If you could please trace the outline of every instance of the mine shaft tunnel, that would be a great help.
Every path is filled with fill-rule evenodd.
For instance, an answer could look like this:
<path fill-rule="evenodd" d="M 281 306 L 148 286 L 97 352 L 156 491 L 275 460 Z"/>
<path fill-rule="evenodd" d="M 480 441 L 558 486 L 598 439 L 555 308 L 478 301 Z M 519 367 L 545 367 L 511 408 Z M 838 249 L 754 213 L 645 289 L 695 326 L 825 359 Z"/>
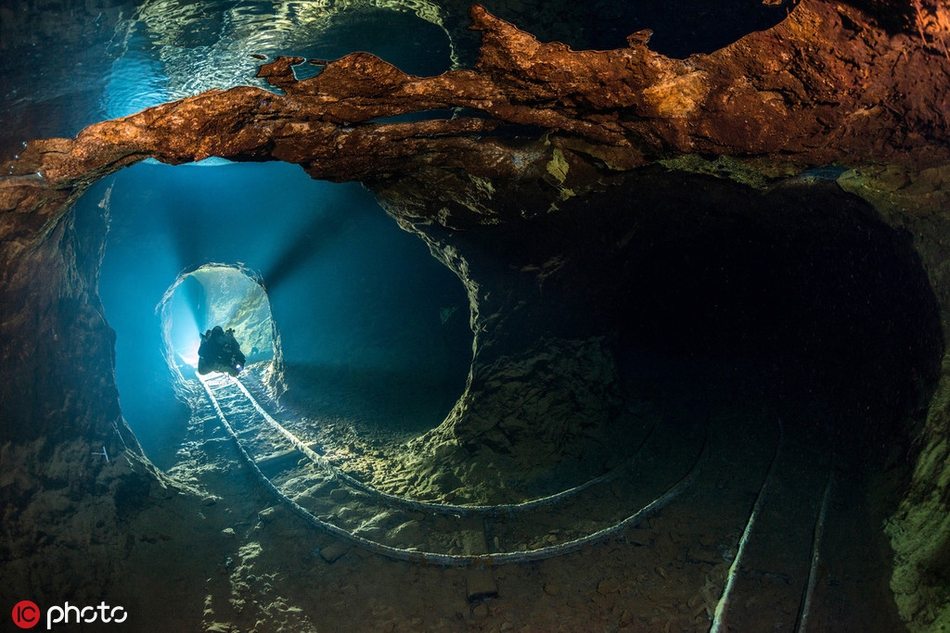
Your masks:
<path fill-rule="evenodd" d="M 859 453 L 907 445 L 915 424 L 920 422 L 935 383 L 944 346 L 939 306 L 909 234 L 887 226 L 867 203 L 845 192 L 823 172 L 809 173 L 762 193 L 728 181 L 678 174 L 644 179 L 626 204 L 609 192 L 598 207 L 627 209 L 631 218 L 611 267 L 615 272 L 609 314 L 616 322 L 621 373 L 634 393 L 642 382 L 679 366 L 710 390 L 731 374 L 740 378 L 741 388 L 772 398 L 779 416 L 786 407 L 813 412 L 798 419 L 832 436 L 835 451 Z"/>
<path fill-rule="evenodd" d="M 191 379 L 199 363 L 200 334 L 209 332 L 215 325 L 231 331 L 245 356 L 245 364 L 268 363 L 272 365 L 268 372 L 280 372 L 281 358 L 279 337 L 272 316 L 269 299 L 261 280 L 240 266 L 221 264 L 205 264 L 192 271 L 181 274 L 166 292 L 159 307 L 166 360 L 174 377 L 184 382 L 186 374 Z"/>
<path fill-rule="evenodd" d="M 617 305 L 626 346 L 680 357 L 703 358 L 718 357 L 725 365 L 749 361 L 780 397 L 802 401 L 826 400 L 844 416 L 838 444 L 859 443 L 862 437 L 887 442 L 892 434 L 908 432 L 900 427 L 927 402 L 938 371 L 943 345 L 938 304 L 909 236 L 886 226 L 866 203 L 819 178 L 798 179 L 767 193 L 732 198 L 733 185 L 696 177 L 680 183 L 680 195 L 661 187 L 657 210 L 631 238 L 624 284 L 628 291 Z M 675 176 L 668 186 L 677 187 Z"/>
<path fill-rule="evenodd" d="M 765 474 L 765 511 L 751 534 L 746 580 L 760 570 L 793 569 L 777 562 L 783 551 L 807 558 L 813 530 L 826 529 L 820 562 L 830 583 L 849 577 L 862 579 L 864 630 L 897 630 L 896 617 L 887 613 L 894 596 L 888 584 L 897 561 L 882 528 L 899 503 L 913 471 L 921 431 L 939 373 L 944 347 L 940 306 L 909 233 L 886 224 L 868 203 L 839 189 L 834 171 L 806 174 L 763 191 L 711 177 L 669 173 L 645 174 L 629 189 L 618 188 L 579 202 L 587 218 L 603 212 L 617 228 L 599 250 L 614 253 L 590 267 L 594 275 L 610 280 L 605 320 L 616 329 L 619 372 L 627 398 L 654 399 L 668 416 L 682 410 L 707 414 L 713 439 L 747 423 L 740 437 L 718 450 L 736 476 L 759 481 L 766 458 L 742 465 L 741 457 L 753 445 L 776 447 L 771 482 Z M 697 500 L 697 523 L 729 500 L 728 475 Z M 740 631 L 770 628 L 776 609 L 760 621 L 744 620 L 735 606 L 730 624 Z M 767 581 L 761 580 L 736 593 L 750 601 L 767 600 Z M 825 499 L 833 498 L 827 516 L 816 513 L 825 480 Z"/>
<path fill-rule="evenodd" d="M 471 355 L 472 335 L 468 325 L 468 298 L 457 277 L 431 257 L 422 242 L 398 228 L 360 185 L 336 185 L 312 180 L 296 166 L 276 163 L 172 167 L 148 163 L 125 169 L 97 185 L 77 202 L 78 229 L 97 226 L 96 217 L 105 216 L 109 224 L 99 275 L 99 291 L 108 321 L 116 332 L 116 375 L 122 412 L 149 458 L 162 469 L 170 466 L 186 432 L 190 411 L 179 398 L 181 381 L 194 378 L 199 333 L 218 325 L 232 328 L 249 365 L 268 363 L 277 393 L 288 387 L 287 402 L 326 418 L 345 419 L 388 428 L 392 433 L 437 425 L 463 389 Z"/>
<path fill-rule="evenodd" d="M 529 219 L 517 218 L 497 230 L 459 238 L 473 256 L 472 274 L 496 275 L 509 289 L 517 288 L 495 331 L 486 337 L 496 349 L 490 358 L 519 353 L 537 339 L 604 337 L 612 348 L 627 399 L 657 398 L 707 400 L 709 392 L 740 389 L 731 395 L 735 401 L 768 399 L 773 408 L 824 411 L 810 422 L 835 436 L 840 451 L 907 443 L 932 393 L 944 347 L 939 305 L 909 234 L 884 223 L 869 204 L 843 191 L 835 181 L 843 169 L 810 171 L 763 191 L 722 178 L 649 168 L 624 177 L 624 183 L 558 203 L 556 209 Z M 506 266 L 479 265 L 480 261 L 505 262 Z M 723 384 L 728 375 L 744 384 Z"/>
<path fill-rule="evenodd" d="M 616 359 L 621 392 L 630 401 L 692 398 L 702 408 L 708 395 L 725 375 L 734 375 L 747 390 L 788 407 L 813 408 L 819 403 L 824 419 L 811 422 L 834 434 L 839 449 L 907 443 L 914 417 L 929 398 L 943 348 L 939 308 L 909 237 L 883 223 L 868 205 L 827 180 L 802 176 L 765 193 L 729 181 L 648 168 L 626 178 L 622 184 L 567 201 L 556 211 L 506 225 L 500 240 L 497 226 L 446 239 L 475 262 L 469 272 L 479 286 L 513 294 L 508 301 L 518 309 L 481 334 L 480 345 L 498 348 L 492 359 L 518 345 L 547 336 L 605 336 Z M 288 358 L 297 381 L 299 403 L 345 415 L 386 383 L 401 392 L 411 385 L 394 378 L 400 367 L 426 356 L 434 373 L 453 372 L 449 379 L 414 385 L 407 398 L 416 398 L 421 388 L 437 394 L 424 422 L 403 426 L 418 433 L 435 426 L 461 394 L 471 358 L 467 298 L 454 275 L 421 250 L 402 249 L 417 237 L 402 234 L 399 248 L 380 260 L 381 268 L 359 268 L 361 289 L 344 302 L 351 316 L 400 302 L 409 310 L 371 319 L 335 317 L 321 323 L 320 297 L 304 286 L 320 286 L 343 264 L 302 252 L 322 248 L 349 232 L 348 245 L 381 239 L 369 224 L 348 232 L 324 216 L 308 227 L 300 247 L 287 246 L 287 226 L 266 235 L 252 250 L 296 250 L 297 281 L 286 290 L 278 283 L 275 321 L 271 319 L 268 293 L 238 266 L 206 265 L 178 275 L 156 316 L 169 366 L 187 365 L 200 328 L 228 324 L 249 296 L 251 308 L 239 310 L 249 329 L 240 334 L 250 361 Z M 166 218 L 160 241 L 206 240 L 205 251 L 242 257 L 241 244 L 263 219 L 254 201 L 228 218 L 244 232 L 222 231 L 215 204 L 216 178 L 247 178 L 248 169 L 283 170 L 275 164 L 202 170 L 143 166 L 112 199 L 136 209 L 135 195 L 179 173 L 186 189 L 209 187 L 205 222 L 176 211 Z M 140 336 L 128 287 L 130 261 L 142 253 L 122 251 L 135 231 L 150 231 L 149 224 L 113 213 L 115 254 L 107 244 L 102 293 L 117 323 L 120 366 L 123 346 L 154 340 L 160 335 Z M 135 413 L 156 404 L 147 396 L 170 386 L 148 384 L 122 402 L 135 432 L 148 437 L 155 429 L 136 424 Z M 402 276 L 401 265 L 415 278 L 407 296 L 381 290 Z M 120 381 L 167 382 L 168 372 L 121 376 Z M 277 335 L 281 315 L 291 333 L 282 350 Z M 307 203 L 287 203 L 290 214 L 312 213 Z M 344 394 L 333 390 L 354 379 L 364 387 Z M 389 369 L 368 371 L 360 364 L 389 362 Z M 333 336 L 349 336 L 349 344 L 330 349 Z M 551 274 L 542 264 L 547 261 L 562 261 Z M 144 443 L 165 446 L 172 440 L 164 437 Z M 376 206 L 369 214 L 390 222 Z M 403 413 L 410 418 L 421 411 L 409 406 Z M 379 256 L 378 244 L 364 244 Z"/>

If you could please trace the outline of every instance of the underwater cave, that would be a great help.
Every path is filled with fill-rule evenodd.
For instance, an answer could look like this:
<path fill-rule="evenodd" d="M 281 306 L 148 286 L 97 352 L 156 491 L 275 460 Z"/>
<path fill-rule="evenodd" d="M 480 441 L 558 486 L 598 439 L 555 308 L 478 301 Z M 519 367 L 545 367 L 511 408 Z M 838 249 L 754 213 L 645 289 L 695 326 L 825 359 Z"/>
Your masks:
<path fill-rule="evenodd" d="M 362 187 L 313 181 L 295 166 L 275 163 L 172 167 L 147 163 L 123 171 L 84 194 L 75 211 L 89 225 L 100 215 L 108 226 L 99 275 L 99 291 L 107 320 L 116 332 L 116 377 L 123 414 L 150 460 L 163 469 L 172 465 L 185 435 L 190 413 L 181 398 L 181 382 L 196 376 L 198 335 L 216 325 L 233 328 L 251 367 L 259 364 L 276 395 L 288 389 L 287 401 L 306 400 L 322 417 L 367 425 L 368 430 L 399 434 L 437 426 L 463 389 L 471 354 L 467 296 L 457 277 L 431 257 L 424 244 L 400 230 Z"/>
<path fill-rule="evenodd" d="M 622 273 L 613 289 L 622 351 L 633 375 L 642 380 L 655 367 L 709 366 L 711 377 L 743 376 L 750 389 L 786 402 L 825 410 L 826 418 L 806 422 L 827 429 L 834 452 L 862 461 L 874 447 L 906 448 L 937 379 L 944 344 L 939 305 L 908 233 L 888 226 L 866 202 L 841 190 L 834 180 L 841 172 L 832 172 L 831 177 L 807 173 L 761 194 L 743 190 L 743 186 L 710 178 L 660 174 L 637 187 L 637 219 L 624 252 Z"/>
<path fill-rule="evenodd" d="M 422 630 L 939 630 L 947 623 L 947 426 L 948 200 L 945 68 L 950 21 L 941 3 L 739 1 L 535 6 L 523 1 L 472 7 L 454 2 L 162 2 L 123 0 L 71 8 L 0 10 L 2 104 L 11 124 L 0 130 L 0 307 L 0 468 L 2 599 L 19 627 L 40 611 L 51 624 L 76 624 L 62 603 L 123 605 L 128 630 L 381 631 Z M 218 325 L 233 333 L 243 359 L 221 371 L 197 370 L 200 335 Z"/>

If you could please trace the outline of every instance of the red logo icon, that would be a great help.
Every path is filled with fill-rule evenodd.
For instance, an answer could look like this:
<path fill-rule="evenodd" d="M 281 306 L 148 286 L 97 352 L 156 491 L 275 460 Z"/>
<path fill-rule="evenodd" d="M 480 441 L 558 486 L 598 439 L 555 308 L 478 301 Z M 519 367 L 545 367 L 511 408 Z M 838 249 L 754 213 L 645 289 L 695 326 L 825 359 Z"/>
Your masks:
<path fill-rule="evenodd" d="M 15 605 L 12 612 L 12 618 L 14 623 L 21 629 L 28 629 L 33 627 L 40 621 L 41 613 L 37 605 L 31 601 L 27 600 L 22 600 Z"/>

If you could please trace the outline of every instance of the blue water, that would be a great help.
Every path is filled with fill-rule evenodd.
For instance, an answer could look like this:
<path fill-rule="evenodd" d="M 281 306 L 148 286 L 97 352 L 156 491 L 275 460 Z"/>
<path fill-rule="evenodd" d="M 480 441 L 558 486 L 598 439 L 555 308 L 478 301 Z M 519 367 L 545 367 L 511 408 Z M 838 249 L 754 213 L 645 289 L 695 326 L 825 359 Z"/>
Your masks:
<path fill-rule="evenodd" d="M 125 170 L 94 186 L 78 203 L 77 213 L 94 213 L 108 188 L 111 223 L 100 275 L 100 294 L 108 321 L 116 331 L 116 375 L 123 413 L 149 456 L 161 466 L 169 464 L 183 435 L 188 411 L 175 397 L 163 351 L 160 320 L 154 309 L 181 272 L 209 262 L 240 263 L 263 278 L 291 377 L 299 374 L 304 384 L 315 374 L 329 380 L 361 373 L 403 380 L 415 386 L 413 411 L 424 417 L 403 423 L 425 428 L 437 425 L 463 389 L 471 348 L 466 294 L 456 276 L 430 256 L 422 241 L 398 228 L 367 191 L 357 184 L 334 184 L 311 180 L 299 167 L 280 163 L 174 167 L 145 163 Z M 383 391 L 361 395 L 374 400 L 374 410 L 392 413 L 406 409 L 398 395 Z M 442 308 L 457 308 L 452 320 L 442 323 Z"/>
<path fill-rule="evenodd" d="M 360 186 L 312 182 L 299 168 L 283 165 L 237 165 L 169 168 L 151 164 L 128 169 L 91 189 L 79 203 L 80 211 L 91 213 L 110 185 L 112 222 L 99 286 L 108 319 L 116 331 L 117 378 L 123 412 L 152 459 L 167 464 L 182 435 L 187 412 L 174 396 L 164 361 L 156 305 L 180 272 L 208 262 L 242 263 L 264 278 L 290 372 L 343 389 L 358 384 L 385 383 L 392 386 L 378 401 L 410 389 L 425 407 L 377 406 L 375 415 L 395 419 L 419 418 L 421 427 L 437 423 L 461 389 L 470 350 L 467 304 L 458 280 L 433 260 L 419 240 L 400 231 Z M 76 135 L 84 126 L 213 88 L 265 84 L 254 77 L 262 55 L 334 59 L 356 50 L 370 51 L 415 75 L 433 75 L 474 62 L 479 36 L 468 29 L 467 4 L 413 0 L 392 3 L 291 0 L 117 0 L 100 9 L 48 3 L 40 10 L 26 0 L 8 0 L 0 34 L 0 156 L 12 156 L 31 138 Z M 553 4 L 544 2 L 487 0 L 487 9 L 526 28 L 543 40 L 561 39 L 575 48 L 623 46 L 626 35 L 641 28 L 654 29 L 653 48 L 674 56 L 711 51 L 754 29 L 766 27 L 784 17 L 784 9 L 763 8 L 759 0 L 700 0 Z M 454 309 L 454 319 L 443 326 L 439 316 L 443 308 Z M 349 399 L 326 393 L 321 400 L 326 406 Z M 318 66 L 303 65 L 300 74 L 318 72 Z M 345 405 L 333 413 L 346 415 Z"/>

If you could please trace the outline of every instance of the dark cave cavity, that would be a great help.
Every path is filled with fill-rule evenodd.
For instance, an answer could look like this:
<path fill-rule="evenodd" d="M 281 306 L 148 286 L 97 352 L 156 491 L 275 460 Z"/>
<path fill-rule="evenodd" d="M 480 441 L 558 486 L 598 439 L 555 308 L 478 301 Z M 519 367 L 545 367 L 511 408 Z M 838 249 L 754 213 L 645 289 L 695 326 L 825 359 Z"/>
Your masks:
<path fill-rule="evenodd" d="M 909 235 L 884 223 L 867 203 L 841 190 L 835 182 L 811 177 L 796 178 L 765 192 L 709 177 L 675 173 L 647 176 L 636 186 L 636 196 L 625 199 L 620 191 L 609 193 L 596 204 L 635 219 L 619 237 L 610 290 L 616 297 L 608 310 L 618 335 L 618 356 L 622 375 L 634 392 L 656 375 L 671 371 L 684 383 L 713 385 L 732 376 L 745 391 L 770 398 L 778 410 L 787 407 L 820 411 L 810 422 L 812 433 L 828 434 L 837 451 L 857 455 L 879 454 L 895 441 L 906 449 L 915 422 L 920 422 L 936 381 L 944 346 L 939 305 Z"/>
<path fill-rule="evenodd" d="M 540 8 L 527 1 L 514 3 L 486 1 L 480 3 L 493 14 L 530 32 L 543 41 L 562 41 L 576 50 L 588 49 L 603 50 L 622 48 L 627 45 L 627 36 L 647 28 L 653 32 L 648 44 L 652 50 L 674 58 L 685 58 L 694 53 L 709 53 L 728 45 L 752 32 L 770 28 L 788 16 L 788 6 L 769 6 L 758 0 L 681 0 L 675 3 L 664 0 L 641 0 L 633 2 L 575 3 L 560 5 L 549 13 L 551 4 Z"/>
<path fill-rule="evenodd" d="M 490 335 L 482 337 L 475 369 L 498 358 L 526 353 L 529 343 L 547 338 L 579 341 L 601 338 L 612 348 L 623 405 L 604 430 L 612 445 L 619 445 L 644 402 L 684 417 L 745 414 L 765 407 L 770 426 L 779 417 L 789 422 L 785 429 L 860 460 L 883 460 L 888 449 L 909 450 L 932 394 L 944 348 L 939 305 L 910 234 L 886 224 L 868 203 L 842 190 L 834 180 L 842 169 L 815 170 L 761 191 L 730 180 L 651 167 L 626 174 L 599 191 L 559 201 L 544 213 L 526 214 L 504 225 L 504 231 L 466 238 L 471 268 L 487 279 L 498 279 L 505 290 L 480 297 L 479 313 L 491 314 Z M 543 182 L 501 202 L 505 214 L 516 214 L 521 200 L 546 196 Z"/>

